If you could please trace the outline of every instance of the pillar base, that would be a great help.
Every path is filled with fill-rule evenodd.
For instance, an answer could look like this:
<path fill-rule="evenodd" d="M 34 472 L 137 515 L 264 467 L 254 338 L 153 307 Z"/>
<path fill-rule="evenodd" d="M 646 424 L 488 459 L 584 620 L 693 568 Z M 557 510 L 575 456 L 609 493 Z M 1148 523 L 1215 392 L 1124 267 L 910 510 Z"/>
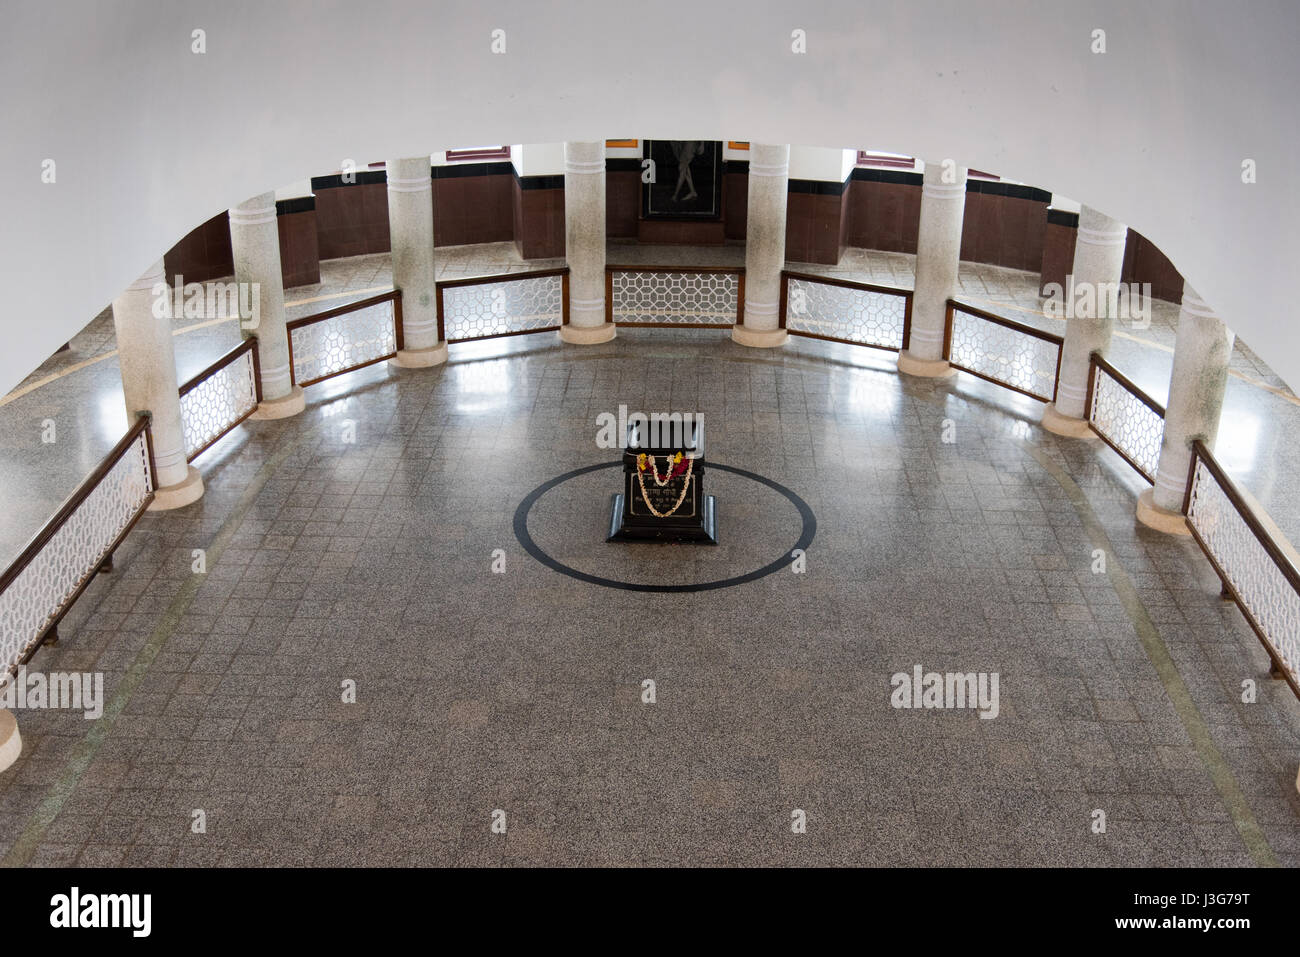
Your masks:
<path fill-rule="evenodd" d="M 0 710 L 0 773 L 14 764 L 21 753 L 22 747 L 22 742 L 14 715 L 9 710 Z"/>
<path fill-rule="evenodd" d="M 1087 419 L 1081 419 L 1059 413 L 1056 408 L 1054 403 L 1048 403 L 1043 412 L 1040 424 L 1048 431 L 1054 434 L 1074 438 L 1087 438 L 1096 437 Z"/>
<path fill-rule="evenodd" d="M 1185 517 L 1181 513 L 1168 510 L 1155 505 L 1153 498 L 1153 489 L 1148 489 L 1139 494 L 1136 515 L 1139 522 L 1152 529 L 1167 534 L 1189 536 L 1190 532 Z"/>
<path fill-rule="evenodd" d="M 446 363 L 448 356 L 448 348 L 446 342 L 439 342 L 436 346 L 419 349 L 407 349 L 399 350 L 390 362 L 394 365 L 401 368 L 427 368 Z"/>
<path fill-rule="evenodd" d="M 953 369 L 947 360 L 943 359 L 933 360 L 921 359 L 914 356 L 907 350 L 903 350 L 899 353 L 897 364 L 899 372 L 917 377 L 940 378 L 954 375 L 957 370 Z"/>
<path fill-rule="evenodd" d="M 302 387 L 295 385 L 288 395 L 272 399 L 264 399 L 250 416 L 252 420 L 270 420 L 290 417 L 298 414 L 305 409 L 305 395 Z"/>
<path fill-rule="evenodd" d="M 148 511 L 162 511 L 176 509 L 197 501 L 204 494 L 204 487 L 201 475 L 193 466 L 187 466 L 187 477 L 182 482 L 156 489 L 153 500 L 148 507 Z"/>
<path fill-rule="evenodd" d="M 564 342 L 572 344 L 598 344 L 613 340 L 616 336 L 616 326 L 611 322 L 605 322 L 598 326 L 586 326 L 562 325 L 559 331 L 559 337 Z"/>
<path fill-rule="evenodd" d="M 760 330 L 750 329 L 741 323 L 732 327 L 731 339 L 738 344 L 745 346 L 759 348 L 769 348 L 783 346 L 788 340 L 788 333 L 786 329 Z"/>

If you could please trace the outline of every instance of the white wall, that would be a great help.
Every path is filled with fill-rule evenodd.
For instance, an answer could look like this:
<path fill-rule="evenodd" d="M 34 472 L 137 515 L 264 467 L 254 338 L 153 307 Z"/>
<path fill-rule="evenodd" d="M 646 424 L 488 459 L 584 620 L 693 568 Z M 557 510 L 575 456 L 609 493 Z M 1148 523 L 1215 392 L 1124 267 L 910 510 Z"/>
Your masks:
<path fill-rule="evenodd" d="M 1286 381 L 1300 387 L 1300 325 L 1295 320 L 1293 273 L 1300 258 L 1300 203 L 1293 170 L 1300 143 L 1294 100 L 1300 85 L 1300 5 L 1291 0 L 1255 0 L 1245 5 L 1196 0 L 1094 0 L 1076 3 L 946 0 L 829 0 L 793 8 L 787 0 L 751 0 L 739 16 L 734 5 L 660 0 L 652 18 L 624 0 L 556 8 L 523 0 L 478 5 L 371 0 L 361 12 L 351 0 L 201 3 L 197 0 L 65 1 L 58 4 L 8 4 L 0 36 L 0 207 L 6 211 L 0 246 L 5 295 L 0 391 L 10 389 L 192 228 L 253 194 L 337 169 L 344 157 L 418 155 L 464 143 L 589 141 L 630 128 L 647 137 L 679 138 L 734 130 L 759 143 L 886 144 L 892 149 L 980 168 L 1076 198 L 1142 232 L 1175 262 L 1191 284 Z M 1258 184 L 1243 185 L 1239 173 L 1246 157 L 1258 163 Z M 507 54 L 491 54 L 491 30 L 507 29 Z M 807 31 L 807 54 L 789 51 L 794 26 Z M 207 53 L 191 53 L 191 30 L 207 30 Z M 1108 53 L 1091 52 L 1092 30 L 1107 30 Z M 40 182 L 45 158 L 57 161 L 57 183 Z"/>
<path fill-rule="evenodd" d="M 520 176 L 564 175 L 564 146 L 562 141 L 557 143 L 525 144 L 513 145 L 511 161 Z"/>
<path fill-rule="evenodd" d="M 1076 201 L 1055 193 L 1052 196 L 1050 206 L 1055 209 L 1065 212 L 1079 213 L 1080 209 L 1080 204 Z"/>
<path fill-rule="evenodd" d="M 297 198 L 306 197 L 314 195 L 311 186 L 310 179 L 303 179 L 275 189 L 275 197 L 276 201 Z"/>
<path fill-rule="evenodd" d="M 792 144 L 790 151 L 789 178 L 796 179 L 841 183 L 847 178 L 853 167 L 856 154 L 851 150 L 798 146 Z"/>

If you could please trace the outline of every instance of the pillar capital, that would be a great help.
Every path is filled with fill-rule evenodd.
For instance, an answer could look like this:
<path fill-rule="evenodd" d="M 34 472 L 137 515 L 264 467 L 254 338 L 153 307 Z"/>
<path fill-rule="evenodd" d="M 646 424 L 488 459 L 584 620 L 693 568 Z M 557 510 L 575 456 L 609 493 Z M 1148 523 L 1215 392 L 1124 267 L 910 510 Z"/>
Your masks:
<path fill-rule="evenodd" d="M 751 143 L 748 176 L 776 177 L 788 180 L 790 148 L 789 144 L 765 144 Z"/>
<path fill-rule="evenodd" d="M 431 190 L 431 164 L 428 156 L 390 160 L 386 162 L 386 180 L 387 188 L 390 193 L 419 193 Z"/>
<path fill-rule="evenodd" d="M 1086 205 L 1081 205 L 1076 240 L 1076 251 L 1079 245 L 1099 247 L 1125 247 L 1127 240 L 1127 225 L 1113 219 Z M 1076 268 L 1076 282 L 1078 277 Z"/>
<path fill-rule="evenodd" d="M 605 149 L 604 141 L 565 141 L 564 146 L 565 175 L 603 174 L 606 168 Z"/>

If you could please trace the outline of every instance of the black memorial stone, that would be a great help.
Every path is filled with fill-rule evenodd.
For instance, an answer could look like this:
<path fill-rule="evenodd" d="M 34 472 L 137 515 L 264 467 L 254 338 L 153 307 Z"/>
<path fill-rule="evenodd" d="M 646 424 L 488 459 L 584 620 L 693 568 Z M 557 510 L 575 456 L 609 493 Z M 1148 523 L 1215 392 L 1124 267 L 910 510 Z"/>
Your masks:
<path fill-rule="evenodd" d="M 623 491 L 612 495 L 609 542 L 686 542 L 717 545 L 715 497 L 704 493 L 703 481 L 705 473 L 703 416 L 673 415 L 670 420 L 648 422 L 639 416 L 628 424 L 627 445 L 623 452 Z"/>

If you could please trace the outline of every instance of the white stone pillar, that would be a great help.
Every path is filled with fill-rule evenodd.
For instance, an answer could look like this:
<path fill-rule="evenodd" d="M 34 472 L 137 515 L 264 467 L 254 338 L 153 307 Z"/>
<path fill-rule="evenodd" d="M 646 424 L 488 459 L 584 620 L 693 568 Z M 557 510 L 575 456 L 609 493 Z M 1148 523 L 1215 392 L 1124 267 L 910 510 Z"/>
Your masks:
<path fill-rule="evenodd" d="M 267 192 L 238 205 L 229 211 L 230 236 L 236 283 L 248 284 L 249 298 L 239 297 L 241 303 L 256 297 L 258 305 L 254 320 L 241 315 L 241 331 L 257 336 L 262 398 L 253 418 L 274 419 L 295 415 L 305 408 L 303 388 L 293 385 L 291 375 L 275 196 L 274 192 Z"/>
<path fill-rule="evenodd" d="M 947 303 L 957 292 L 966 191 L 967 169 L 948 163 L 927 161 L 924 167 L 910 333 L 907 348 L 900 352 L 897 365 L 900 372 L 916 376 L 937 377 L 951 375 L 953 371 L 943 356 Z"/>
<path fill-rule="evenodd" d="M 1191 443 L 1198 438 L 1212 451 L 1217 435 L 1235 335 L 1190 287 L 1185 286 L 1179 315 L 1163 437 L 1154 486 L 1139 495 L 1137 517 L 1145 524 L 1158 530 L 1180 534 L 1188 534 L 1182 511 L 1192 454 Z"/>
<path fill-rule="evenodd" d="M 606 320 L 606 201 L 605 142 L 565 142 L 564 147 L 565 166 L 564 187 L 566 243 L 566 259 L 569 269 L 569 322 L 560 329 L 560 338 L 568 343 L 591 344 L 609 341 L 616 336 L 616 326 Z"/>
<path fill-rule="evenodd" d="M 401 291 L 403 347 L 393 361 L 396 365 L 407 368 L 422 368 L 439 364 L 447 360 L 447 345 L 438 336 L 431 178 L 431 158 L 426 156 L 389 160 L 386 164 L 393 286 Z"/>
<path fill-rule="evenodd" d="M 1075 437 L 1091 436 L 1086 405 L 1091 352 L 1096 351 L 1104 355 L 1110 344 L 1115 316 L 1110 314 L 1110 290 L 1116 288 L 1121 280 L 1127 236 L 1127 226 L 1087 206 L 1081 206 L 1072 271 L 1064 290 L 1067 324 L 1062 351 L 1056 400 L 1044 409 L 1042 423 L 1046 429 L 1057 434 Z"/>
<path fill-rule="evenodd" d="M 787 332 L 779 327 L 781 272 L 784 268 L 787 213 L 790 145 L 751 143 L 748 177 L 746 245 L 743 321 L 733 327 L 732 338 L 739 344 L 756 347 L 773 347 L 783 345 L 788 339 Z"/>
<path fill-rule="evenodd" d="M 0 772 L 12 766 L 22 752 L 22 742 L 14 715 L 9 710 L 0 710 Z"/>
<path fill-rule="evenodd" d="M 178 390 L 170 308 L 153 308 L 161 295 L 170 303 L 171 289 L 165 284 L 163 262 L 159 261 L 113 301 L 112 308 L 128 423 L 134 424 L 138 412 L 147 411 L 152 415 L 151 431 L 157 486 L 151 511 L 177 508 L 197 500 L 203 493 L 202 477 L 187 461 Z"/>

